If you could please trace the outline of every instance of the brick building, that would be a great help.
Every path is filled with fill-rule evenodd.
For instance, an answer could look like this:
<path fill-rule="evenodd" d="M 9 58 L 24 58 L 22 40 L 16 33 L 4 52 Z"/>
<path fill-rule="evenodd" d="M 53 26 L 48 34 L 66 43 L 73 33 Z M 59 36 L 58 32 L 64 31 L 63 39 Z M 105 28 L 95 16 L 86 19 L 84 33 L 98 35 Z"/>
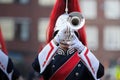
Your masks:
<path fill-rule="evenodd" d="M 11 56 L 13 60 L 16 65 L 21 71 L 23 73 L 24 73 L 23 75 L 27 76 L 26 73 L 28 73 L 30 69 L 31 70 L 32 70 L 31 65 L 31 63 L 37 54 L 40 49 L 45 45 L 44 40 L 45 42 L 45 32 L 49 19 L 50 13 L 52 9 L 55 0 L 0 0 L 0 23 L 2 27 L 3 36 L 4 36 L 6 43 L 7 48 L 9 52 L 10 58 Z M 86 19 L 86 29 L 88 42 L 88 46 L 93 52 L 100 61 L 104 64 L 105 68 L 107 68 L 113 65 L 115 65 L 116 61 L 120 56 L 120 0 L 80 0 L 80 5 L 83 13 Z M 29 64 L 25 66 L 24 65 L 24 64 Z M 26 71 L 25 74 L 23 71 Z M 24 67 L 24 69 L 22 68 L 20 67 Z M 29 70 L 27 69 L 30 68 Z"/>

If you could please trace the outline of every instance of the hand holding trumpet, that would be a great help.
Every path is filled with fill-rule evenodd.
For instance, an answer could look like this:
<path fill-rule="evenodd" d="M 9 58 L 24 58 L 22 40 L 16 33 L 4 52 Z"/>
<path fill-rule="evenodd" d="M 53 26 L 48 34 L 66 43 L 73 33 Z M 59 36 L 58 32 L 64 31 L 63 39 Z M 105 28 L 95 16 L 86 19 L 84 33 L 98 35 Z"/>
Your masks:
<path fill-rule="evenodd" d="M 56 40 L 57 38 L 58 43 L 60 43 L 63 47 L 63 44 L 65 49 L 65 47 L 70 48 L 75 48 L 75 49 L 79 51 L 77 52 L 81 52 L 85 47 L 79 40 L 77 36 L 75 35 L 74 30 L 69 27 L 65 27 L 64 29 L 61 29 L 55 37 L 54 39 Z"/>
<path fill-rule="evenodd" d="M 74 32 L 83 27 L 85 22 L 85 20 L 82 14 L 78 12 L 72 12 L 69 14 L 64 14 L 60 16 L 57 20 L 57 22 L 55 26 L 56 26 L 55 29 L 56 32 L 58 29 L 58 32 L 56 36 L 55 35 L 54 40 L 59 44 L 60 43 L 61 44 L 70 46 L 74 44 L 72 43 L 75 38 L 78 38 L 74 36 L 76 36 Z"/>
<path fill-rule="evenodd" d="M 65 44 L 63 45 L 68 45 L 70 42 L 73 36 L 70 34 L 72 34 L 74 30 L 69 27 L 65 27 L 60 30 L 59 31 L 55 37 L 54 36 L 54 40 L 58 43 Z"/>

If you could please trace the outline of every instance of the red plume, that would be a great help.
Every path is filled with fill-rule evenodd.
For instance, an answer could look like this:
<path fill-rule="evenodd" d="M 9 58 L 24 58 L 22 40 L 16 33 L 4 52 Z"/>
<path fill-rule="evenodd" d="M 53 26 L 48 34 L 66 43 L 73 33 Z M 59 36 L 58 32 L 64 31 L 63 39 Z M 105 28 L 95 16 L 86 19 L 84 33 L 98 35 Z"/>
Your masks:
<path fill-rule="evenodd" d="M 53 8 L 51 13 L 49 25 L 47 29 L 47 38 L 46 42 L 49 43 L 53 37 L 53 35 L 55 24 L 57 19 L 61 14 L 65 13 L 66 4 L 66 0 L 56 0 L 56 2 Z M 80 7 L 79 1 L 77 0 L 68 0 L 68 13 L 69 13 L 74 11 L 81 12 Z M 86 36 L 85 27 L 81 28 L 80 30 L 78 30 L 80 38 L 82 43 L 87 46 Z"/>
<path fill-rule="evenodd" d="M 0 29 L 0 47 L 5 54 L 8 54 L 8 52 L 6 48 L 5 42 L 2 35 L 1 26 Z"/>

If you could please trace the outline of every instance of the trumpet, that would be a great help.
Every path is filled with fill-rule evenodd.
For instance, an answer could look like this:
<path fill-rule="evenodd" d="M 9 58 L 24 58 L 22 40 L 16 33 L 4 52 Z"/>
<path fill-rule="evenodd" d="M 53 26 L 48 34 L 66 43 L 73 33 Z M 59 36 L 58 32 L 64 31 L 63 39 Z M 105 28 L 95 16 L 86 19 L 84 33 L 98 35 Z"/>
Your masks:
<path fill-rule="evenodd" d="M 85 23 L 85 19 L 83 15 L 79 12 L 71 12 L 69 15 L 68 22 L 70 23 L 70 27 L 75 30 L 81 29 L 84 25 Z"/>
<path fill-rule="evenodd" d="M 85 22 L 85 19 L 81 13 L 77 12 L 70 12 L 72 13 L 68 14 L 69 16 L 67 20 L 68 22 L 68 26 L 70 26 L 66 29 L 65 38 L 65 39 L 62 43 L 69 45 L 71 45 L 72 41 L 74 38 L 72 32 L 71 33 L 70 29 L 76 30 L 80 29 L 84 26 Z"/>

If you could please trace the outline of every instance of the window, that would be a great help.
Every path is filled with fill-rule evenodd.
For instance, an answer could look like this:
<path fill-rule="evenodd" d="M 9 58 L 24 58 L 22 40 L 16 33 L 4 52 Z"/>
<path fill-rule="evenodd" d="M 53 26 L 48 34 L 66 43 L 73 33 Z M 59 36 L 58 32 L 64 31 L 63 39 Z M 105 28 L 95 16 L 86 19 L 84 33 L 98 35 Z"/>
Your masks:
<path fill-rule="evenodd" d="M 96 26 L 87 26 L 86 30 L 88 43 L 88 47 L 92 50 L 94 50 L 98 49 L 98 47 L 99 43 L 98 45 L 99 42 L 98 29 Z"/>
<path fill-rule="evenodd" d="M 104 13 L 106 18 L 111 19 L 119 19 L 120 17 L 120 1 L 118 0 L 105 0 L 104 5 Z"/>
<path fill-rule="evenodd" d="M 29 39 L 29 30 L 30 20 L 25 18 L 19 18 L 15 19 L 9 18 L 0 18 L 0 23 L 2 27 L 2 31 L 3 35 L 5 38 L 6 39 L 4 40 L 11 41 L 15 39 L 25 41 Z"/>
<path fill-rule="evenodd" d="M 3 36 L 6 41 L 12 41 L 14 38 L 15 27 L 14 24 L 15 24 L 14 19 L 10 18 L 0 18 L 0 23 L 2 31 Z"/>
<path fill-rule="evenodd" d="M 26 4 L 30 1 L 28 0 L 0 0 L 0 3 L 3 4 L 8 4 L 17 3 L 22 4 Z"/>
<path fill-rule="evenodd" d="M 106 26 L 104 30 L 104 48 L 107 50 L 120 50 L 120 26 L 116 26 L 112 25 L 114 26 Z"/>
<path fill-rule="evenodd" d="M 80 5 L 82 13 L 84 14 L 87 19 L 95 19 L 97 16 L 97 1 L 95 0 L 88 0 L 90 1 L 86 0 L 80 0 Z"/>
<path fill-rule="evenodd" d="M 26 41 L 29 39 L 29 32 L 30 20 L 27 18 L 19 18 L 15 20 L 15 39 L 19 40 Z"/>
<path fill-rule="evenodd" d="M 38 3 L 43 6 L 50 6 L 54 4 L 56 0 L 38 0 Z"/>
<path fill-rule="evenodd" d="M 14 2 L 14 0 L 0 0 L 0 3 L 5 4 L 10 4 Z"/>
<path fill-rule="evenodd" d="M 27 4 L 30 0 L 14 0 L 15 3 L 23 4 Z"/>
<path fill-rule="evenodd" d="M 44 42 L 46 39 L 46 32 L 48 24 L 48 18 L 41 18 L 38 23 L 38 40 Z"/>

